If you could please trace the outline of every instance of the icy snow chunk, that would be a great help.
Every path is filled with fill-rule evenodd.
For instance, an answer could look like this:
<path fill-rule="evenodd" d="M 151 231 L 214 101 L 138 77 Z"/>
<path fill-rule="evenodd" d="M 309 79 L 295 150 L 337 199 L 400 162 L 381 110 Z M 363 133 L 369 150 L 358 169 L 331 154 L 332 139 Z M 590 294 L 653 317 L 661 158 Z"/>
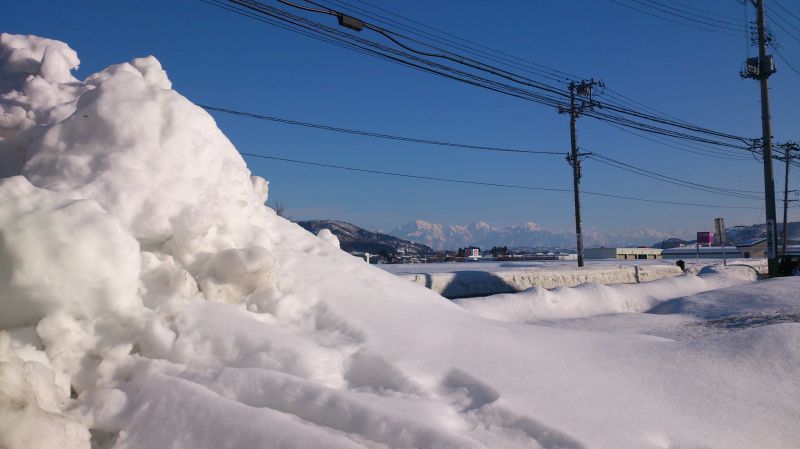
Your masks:
<path fill-rule="evenodd" d="M 100 72 L 94 74 L 88 77 L 85 81 L 86 84 L 96 86 L 100 85 L 121 72 L 125 72 L 144 79 L 148 84 L 165 89 L 171 89 L 172 84 L 160 63 L 156 58 L 152 56 L 141 58 L 136 58 L 129 62 L 113 65 Z"/>
<path fill-rule="evenodd" d="M 61 414 L 67 403 L 67 397 L 55 385 L 53 372 L 46 366 L 37 362 L 25 361 L 15 355 L 10 349 L 10 339 L 7 332 L 0 331 L 0 447 L 7 449 L 49 449 L 57 447 L 67 449 L 86 449 L 90 447 L 88 430 L 81 424 Z"/>
<path fill-rule="evenodd" d="M 332 233 L 329 229 L 320 229 L 317 234 L 320 239 L 336 247 L 336 248 L 340 248 L 340 242 L 337 236 Z"/>
<path fill-rule="evenodd" d="M 141 305 L 137 295 L 140 260 L 138 243 L 125 231 L 116 219 L 108 214 L 94 201 L 69 199 L 60 194 L 34 187 L 23 176 L 0 180 L 0 327 L 12 327 L 33 324 L 45 316 L 58 311 L 64 311 L 76 317 L 90 317 L 100 313 L 112 311 L 119 312 L 130 311 Z"/>
<path fill-rule="evenodd" d="M 0 178 L 19 174 L 26 159 L 28 146 L 33 137 L 36 125 L 51 124 L 64 119 L 74 111 L 74 101 L 86 88 L 70 75 L 70 70 L 78 67 L 79 61 L 75 52 L 62 42 L 31 36 L 14 35 L 4 33 L 0 35 Z"/>
<path fill-rule="evenodd" d="M 11 76 L 24 76 L 41 74 L 46 80 L 60 82 L 73 82 L 78 80 L 70 75 L 70 70 L 77 68 L 80 62 L 76 52 L 63 42 L 30 35 L 14 35 L 6 33 L 0 33 L 0 77 L 7 79 Z"/>
<path fill-rule="evenodd" d="M 152 309 L 156 309 L 163 305 L 168 304 L 172 299 L 189 298 L 199 295 L 199 290 L 196 280 L 188 271 L 178 265 L 172 256 L 143 251 L 141 255 L 142 266 L 141 277 L 142 284 L 141 289 L 142 300 L 145 306 Z"/>
<path fill-rule="evenodd" d="M 273 289 L 274 281 L 271 273 L 275 262 L 270 253 L 262 247 L 254 246 L 249 248 L 237 249 L 228 249 L 218 253 L 206 263 L 205 268 L 199 278 L 200 289 L 208 299 L 223 302 L 241 302 L 244 297 L 256 291 L 269 291 Z"/>
<path fill-rule="evenodd" d="M 212 225 L 242 215 L 263 195 L 264 185 L 255 186 L 242 158 L 206 112 L 169 88 L 171 84 L 155 58 L 149 57 L 113 66 L 87 79 L 87 84 L 97 86 L 81 95 L 74 114 L 52 126 L 31 142 L 28 160 L 22 172 L 35 185 L 98 201 L 110 213 L 118 218 L 141 242 L 158 244 L 174 236 L 173 219 L 202 210 Z"/>

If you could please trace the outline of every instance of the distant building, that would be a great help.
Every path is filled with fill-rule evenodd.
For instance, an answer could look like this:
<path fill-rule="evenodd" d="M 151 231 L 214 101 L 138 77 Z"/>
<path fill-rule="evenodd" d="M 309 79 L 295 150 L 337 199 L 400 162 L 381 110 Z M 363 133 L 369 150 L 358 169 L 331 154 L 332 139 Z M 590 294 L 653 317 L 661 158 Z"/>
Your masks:
<path fill-rule="evenodd" d="M 614 247 L 610 248 L 589 248 L 584 250 L 584 255 L 586 259 L 605 259 L 628 260 L 650 260 L 662 258 L 662 250 L 655 248 L 621 248 Z"/>
<path fill-rule="evenodd" d="M 466 260 L 471 260 L 476 261 L 481 258 L 480 252 L 480 248 L 474 247 L 467 247 L 469 248 L 465 248 L 464 253 Z"/>
<path fill-rule="evenodd" d="M 766 257 L 767 245 L 767 238 L 755 238 L 740 242 L 736 245 L 744 258 L 761 258 Z"/>
<path fill-rule="evenodd" d="M 663 250 L 662 255 L 664 259 L 689 259 L 693 258 L 712 259 L 723 259 L 723 248 L 719 246 L 703 246 L 699 247 L 692 245 L 672 248 Z M 725 258 L 742 258 L 744 254 L 735 246 L 726 246 L 724 252 Z"/>

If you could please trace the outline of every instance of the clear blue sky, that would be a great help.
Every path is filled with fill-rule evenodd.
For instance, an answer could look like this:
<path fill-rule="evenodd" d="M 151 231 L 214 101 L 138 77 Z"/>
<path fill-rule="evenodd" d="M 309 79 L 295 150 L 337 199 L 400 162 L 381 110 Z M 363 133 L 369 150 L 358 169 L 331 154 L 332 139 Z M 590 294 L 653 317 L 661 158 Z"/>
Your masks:
<path fill-rule="evenodd" d="M 567 152 L 569 145 L 568 118 L 550 108 L 440 78 L 369 57 L 237 15 L 195 0 L 155 1 L 14 2 L 3 8 L 3 31 L 62 39 L 77 51 L 82 62 L 78 77 L 86 76 L 109 65 L 152 53 L 161 61 L 178 91 L 198 103 L 350 128 L 458 142 Z M 520 1 L 475 1 L 371 0 L 394 12 L 494 48 L 570 73 L 602 79 L 608 86 L 647 105 L 690 122 L 744 136 L 761 136 L 758 83 L 737 76 L 746 52 L 744 37 L 729 37 L 653 18 L 606 0 Z M 465 223 L 482 220 L 501 226 L 533 221 L 551 229 L 574 228 L 571 194 L 523 191 L 402 179 L 261 160 L 247 160 L 253 172 L 270 180 L 271 200 L 286 205 L 290 217 L 342 219 L 368 228 L 388 230 L 419 218 L 440 223 Z M 562 156 L 511 155 L 455 150 L 338 134 L 215 114 L 221 128 L 241 151 L 381 170 L 492 182 L 571 188 L 571 170 Z M 756 160 L 723 160 L 686 153 L 636 138 L 589 117 L 578 122 L 579 145 L 625 162 L 677 177 L 729 188 L 763 190 L 762 167 Z M 763 222 L 764 211 L 681 207 L 584 197 L 584 226 L 600 230 L 628 230 L 641 228 L 711 230 L 713 217 L 724 216 L 729 225 Z M 586 161 L 582 186 L 588 190 L 674 201 L 763 206 L 763 202 L 724 197 L 667 184 Z M 779 72 L 771 78 L 773 133 L 777 141 L 800 139 L 800 76 L 777 60 Z M 687 4 L 743 20 L 743 6 L 736 0 L 683 1 Z M 800 62 L 800 43 L 777 27 L 774 32 L 786 53 Z M 800 21 L 784 14 L 784 24 L 800 38 Z M 776 164 L 776 185 L 781 199 L 783 169 Z M 334 24 L 333 17 L 309 14 L 312 19 Z M 782 0 L 798 17 L 800 4 Z M 789 183 L 800 187 L 800 174 L 794 172 Z M 379 35 L 363 33 L 364 37 L 381 41 Z M 800 219 L 797 207 L 790 217 Z"/>

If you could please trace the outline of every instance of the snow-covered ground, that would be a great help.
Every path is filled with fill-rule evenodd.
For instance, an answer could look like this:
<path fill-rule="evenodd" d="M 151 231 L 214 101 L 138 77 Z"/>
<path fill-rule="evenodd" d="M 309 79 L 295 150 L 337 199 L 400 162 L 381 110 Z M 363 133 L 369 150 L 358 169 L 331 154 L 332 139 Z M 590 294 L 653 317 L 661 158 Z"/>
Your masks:
<path fill-rule="evenodd" d="M 79 58 L 66 44 L 38 37 L 0 35 L 0 298 L 0 447 L 11 449 L 92 448 L 248 449 L 253 448 L 795 448 L 800 440 L 800 325 L 797 321 L 800 277 L 754 283 L 755 273 L 747 268 L 716 269 L 646 284 L 607 287 L 594 285 L 453 302 L 340 251 L 333 235 L 313 236 L 265 207 L 267 182 L 254 176 L 209 115 L 176 92 L 155 57 L 142 58 L 111 67 L 80 82 L 69 75 Z"/>

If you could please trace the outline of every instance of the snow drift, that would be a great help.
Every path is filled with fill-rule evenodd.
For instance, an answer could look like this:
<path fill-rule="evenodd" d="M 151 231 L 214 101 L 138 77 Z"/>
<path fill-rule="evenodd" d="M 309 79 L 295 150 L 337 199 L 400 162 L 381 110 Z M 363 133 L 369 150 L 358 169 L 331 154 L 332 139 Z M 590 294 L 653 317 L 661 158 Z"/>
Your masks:
<path fill-rule="evenodd" d="M 799 440 L 796 372 L 800 369 L 800 331 L 797 324 L 782 324 L 680 342 L 643 335 L 618 335 L 486 320 L 420 286 L 411 285 L 339 250 L 330 235 L 314 236 L 266 209 L 267 181 L 251 176 L 243 160 L 205 112 L 174 91 L 159 62 L 151 56 L 112 66 L 80 82 L 70 75 L 79 58 L 65 43 L 36 37 L 1 34 L 0 47 L 0 329 L 0 447 L 19 448 L 373 448 L 701 448 L 791 447 Z"/>

